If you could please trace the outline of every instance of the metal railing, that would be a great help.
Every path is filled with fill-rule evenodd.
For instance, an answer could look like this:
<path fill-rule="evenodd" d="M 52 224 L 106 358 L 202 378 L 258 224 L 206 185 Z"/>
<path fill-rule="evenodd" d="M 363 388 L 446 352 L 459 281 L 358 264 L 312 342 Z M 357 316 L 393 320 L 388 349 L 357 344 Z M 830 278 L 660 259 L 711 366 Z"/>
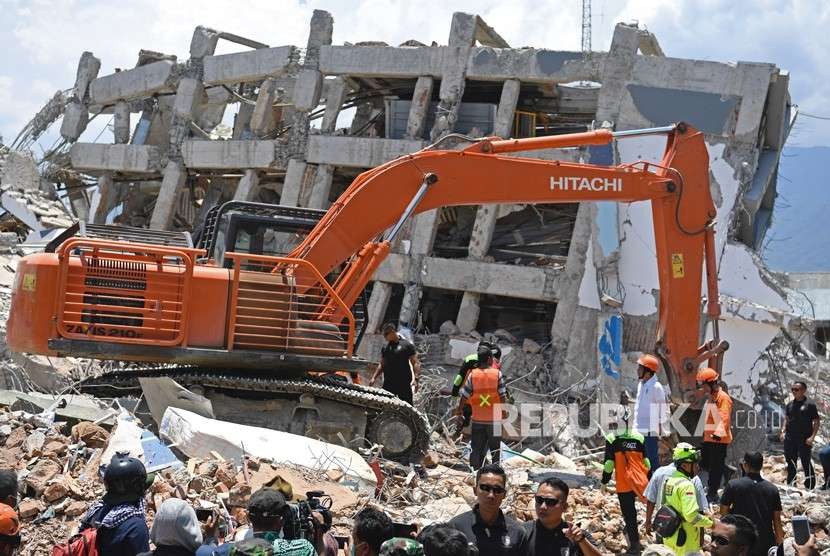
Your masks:
<path fill-rule="evenodd" d="M 163 247 L 156 245 L 118 242 L 73 237 L 59 247 L 59 292 L 55 314 L 57 333 L 64 338 L 162 346 L 181 346 L 186 344 L 193 262 L 200 250 Z"/>
<path fill-rule="evenodd" d="M 229 316 L 227 344 L 229 350 L 244 349 L 270 350 L 296 354 L 335 357 L 347 357 L 352 355 L 355 331 L 355 317 L 325 279 L 310 262 L 299 259 L 239 253 L 226 253 L 225 258 L 233 260 L 231 288 L 231 312 Z"/>

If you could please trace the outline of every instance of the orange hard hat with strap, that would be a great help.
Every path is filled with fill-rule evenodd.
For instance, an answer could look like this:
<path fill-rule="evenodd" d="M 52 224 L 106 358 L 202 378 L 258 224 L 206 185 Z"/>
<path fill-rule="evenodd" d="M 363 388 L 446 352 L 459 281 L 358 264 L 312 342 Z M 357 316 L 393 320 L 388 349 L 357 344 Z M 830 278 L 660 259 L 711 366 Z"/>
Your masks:
<path fill-rule="evenodd" d="M 696 378 L 697 382 L 705 383 L 706 382 L 716 382 L 719 378 L 719 374 L 713 369 L 709 368 L 705 368 L 698 371 Z"/>
<path fill-rule="evenodd" d="M 637 363 L 655 373 L 659 371 L 660 367 L 660 363 L 657 357 L 649 354 L 643 354 L 638 358 Z"/>

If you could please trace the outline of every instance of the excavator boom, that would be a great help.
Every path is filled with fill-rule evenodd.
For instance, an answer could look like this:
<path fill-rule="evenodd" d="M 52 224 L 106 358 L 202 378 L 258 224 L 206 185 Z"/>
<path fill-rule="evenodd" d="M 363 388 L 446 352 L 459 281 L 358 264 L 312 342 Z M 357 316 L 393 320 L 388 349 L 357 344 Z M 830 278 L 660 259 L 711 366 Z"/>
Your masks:
<path fill-rule="evenodd" d="M 391 242 L 404 220 L 413 214 L 445 206 L 496 203 L 555 203 L 595 201 L 651 201 L 660 292 L 655 350 L 669 372 L 674 392 L 687 399 L 694 398 L 696 369 L 706 359 L 715 369 L 720 367 L 720 356 L 729 345 L 715 338 L 701 346 L 699 339 L 703 269 L 707 269 L 708 317 L 716 323 L 720 314 L 714 251 L 714 221 L 716 210 L 710 193 L 708 155 L 702 133 L 685 124 L 616 133 L 606 130 L 559 136 L 504 140 L 489 138 L 475 143 L 463 150 L 424 150 L 397 159 L 360 175 L 327 212 L 322 221 L 290 255 L 309 262 L 324 275 L 357 253 L 334 287 L 345 306 L 350 306 L 389 251 Z M 542 149 L 604 144 L 627 136 L 665 134 L 668 141 L 660 164 L 639 163 L 608 166 L 512 157 L 505 153 Z M 373 241 L 390 226 L 392 230 L 384 240 Z"/>

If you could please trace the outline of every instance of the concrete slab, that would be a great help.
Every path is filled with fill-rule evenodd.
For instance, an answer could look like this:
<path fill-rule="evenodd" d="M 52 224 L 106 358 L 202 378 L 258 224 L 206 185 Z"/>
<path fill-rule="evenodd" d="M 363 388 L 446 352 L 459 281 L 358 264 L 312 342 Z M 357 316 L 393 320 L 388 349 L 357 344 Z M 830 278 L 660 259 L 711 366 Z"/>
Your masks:
<path fill-rule="evenodd" d="M 347 448 L 290 433 L 206 418 L 191 412 L 171 407 L 167 409 L 159 427 L 160 437 L 174 443 L 181 452 L 190 457 L 209 457 L 214 450 L 227 459 L 241 461 L 243 453 L 279 463 L 290 463 L 311 468 L 338 468 L 344 472 L 346 481 L 374 491 L 376 479 L 373 471 L 359 454 Z"/>
<path fill-rule="evenodd" d="M 523 82 L 550 83 L 552 81 L 566 82 L 578 80 L 597 80 L 596 59 L 586 60 L 582 53 L 528 48 L 524 49 L 502 49 L 486 47 L 471 48 L 467 65 L 467 78 L 474 80 L 498 80 L 517 79 Z"/>
<path fill-rule="evenodd" d="M 155 173 L 161 171 L 161 153 L 158 147 L 150 145 L 135 145 L 127 144 L 112 145 L 92 143 L 77 143 L 70 148 L 71 165 L 75 170 L 88 171 L 115 171 L 135 173 Z"/>
<path fill-rule="evenodd" d="M 231 84 L 261 80 L 267 77 L 277 76 L 285 72 L 292 59 L 296 54 L 296 49 L 292 46 L 277 47 L 220 55 L 204 56 L 204 83 L 208 85 Z"/>
<path fill-rule="evenodd" d="M 416 78 L 422 76 L 442 77 L 448 67 L 459 64 L 466 65 L 467 79 L 494 81 L 512 79 L 528 82 L 549 84 L 553 81 L 566 82 L 578 80 L 598 80 L 599 68 L 604 54 L 593 54 L 590 60 L 586 60 L 580 52 L 568 52 L 531 49 L 503 49 L 487 47 L 459 47 L 441 46 L 437 47 L 401 48 L 378 46 L 322 46 L 320 58 L 320 70 L 327 75 L 352 75 L 366 77 Z M 458 62 L 453 59 L 463 55 L 467 60 Z"/>
<path fill-rule="evenodd" d="M 736 120 L 740 98 L 734 95 L 725 95 L 718 93 L 703 92 L 661 87 L 653 87 L 636 84 L 628 84 L 627 89 L 637 110 L 654 126 L 665 126 L 681 121 L 687 122 L 706 133 L 717 135 L 728 135 Z"/>
<path fill-rule="evenodd" d="M 114 411 L 101 407 L 96 400 L 90 397 L 78 395 L 53 396 L 43 394 L 27 393 L 11 390 L 0 390 L 0 405 L 10 407 L 15 410 L 22 410 L 32 413 L 38 413 L 49 408 L 62 399 L 66 403 L 65 407 L 56 407 L 54 410 L 56 417 L 62 420 L 87 421 L 97 421 L 101 419 L 100 423 L 106 425 L 113 425 L 115 421 Z"/>
<path fill-rule="evenodd" d="M 447 259 L 436 257 L 424 257 L 419 270 L 422 286 L 452 290 L 462 290 L 482 294 L 546 301 L 558 301 L 558 276 L 565 271 L 553 268 L 529 267 L 482 262 L 475 262 L 462 259 Z M 390 254 L 375 274 L 374 279 L 391 283 L 408 283 L 409 258 L 404 255 Z"/>
<path fill-rule="evenodd" d="M 201 169 L 233 169 L 250 168 L 265 169 L 271 167 L 276 161 L 275 151 L 277 142 L 266 140 L 240 140 L 218 141 L 186 140 L 182 145 L 182 156 L 185 164 L 188 168 Z"/>
<path fill-rule="evenodd" d="M 309 137 L 306 158 L 308 163 L 327 164 L 339 166 L 366 168 L 374 167 L 394 159 L 400 156 L 414 152 L 426 146 L 426 142 L 415 140 L 402 140 L 355 137 L 313 135 Z"/>
<path fill-rule="evenodd" d="M 173 92 L 175 89 L 171 79 L 175 65 L 173 61 L 163 60 L 132 69 L 126 70 L 95 79 L 90 85 L 90 96 L 93 103 L 100 104 L 112 104 L 119 100 L 132 100 L 150 96 L 157 93 L 168 92 Z"/>

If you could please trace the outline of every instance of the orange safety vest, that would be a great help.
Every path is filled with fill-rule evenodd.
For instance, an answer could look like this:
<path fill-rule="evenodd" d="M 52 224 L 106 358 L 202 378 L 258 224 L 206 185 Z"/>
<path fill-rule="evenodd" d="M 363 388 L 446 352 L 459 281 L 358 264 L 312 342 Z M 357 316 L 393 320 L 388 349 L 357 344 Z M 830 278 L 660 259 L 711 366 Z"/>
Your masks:
<path fill-rule="evenodd" d="M 496 412 L 496 406 L 502 402 L 498 391 L 499 379 L 501 375 L 500 371 L 494 368 L 482 369 L 478 368 L 471 371 L 472 393 L 469 402 L 472 408 L 472 421 L 491 423 L 495 421 L 500 420 L 502 416 L 501 411 Z"/>
<path fill-rule="evenodd" d="M 725 444 L 729 444 L 733 441 L 731 426 L 731 414 L 733 403 L 731 397 L 724 390 L 719 390 L 716 395 L 714 400 L 707 398 L 704 408 L 706 419 L 703 438 L 704 441 L 709 442 Z M 719 435 L 719 440 L 713 439 L 713 434 Z"/>

